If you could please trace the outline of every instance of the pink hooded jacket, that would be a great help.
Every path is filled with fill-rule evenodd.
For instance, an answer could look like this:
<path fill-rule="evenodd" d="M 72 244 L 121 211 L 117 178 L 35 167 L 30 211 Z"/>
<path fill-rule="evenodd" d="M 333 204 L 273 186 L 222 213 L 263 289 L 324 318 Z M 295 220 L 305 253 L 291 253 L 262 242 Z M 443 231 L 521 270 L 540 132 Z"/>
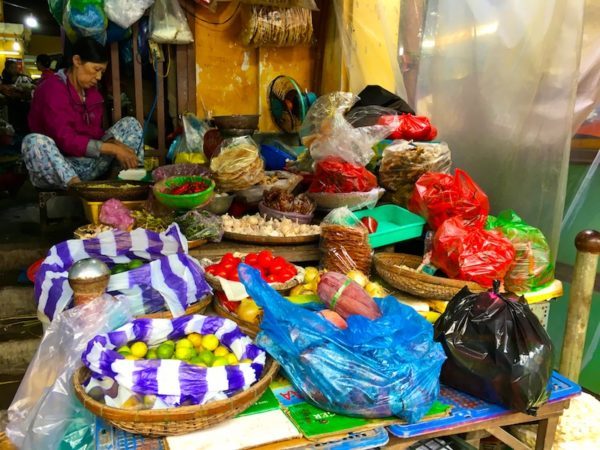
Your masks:
<path fill-rule="evenodd" d="M 105 132 L 102 128 L 103 106 L 103 99 L 97 88 L 85 89 L 85 102 L 82 102 L 76 90 L 67 77 L 65 71 L 59 71 L 54 75 L 47 78 L 35 90 L 28 118 L 29 126 L 32 133 L 40 133 L 53 139 L 62 153 L 67 156 L 74 157 L 98 157 Z"/>

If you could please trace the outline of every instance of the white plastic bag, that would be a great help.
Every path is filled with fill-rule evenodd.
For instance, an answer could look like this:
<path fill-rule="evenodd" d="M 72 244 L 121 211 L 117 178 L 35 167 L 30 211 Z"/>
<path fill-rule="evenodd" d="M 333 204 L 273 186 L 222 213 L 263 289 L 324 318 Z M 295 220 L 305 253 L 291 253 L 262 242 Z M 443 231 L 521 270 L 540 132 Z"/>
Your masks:
<path fill-rule="evenodd" d="M 193 36 L 188 24 L 187 19 L 184 12 L 179 4 L 178 0 L 156 0 L 150 14 L 150 21 L 149 25 L 150 31 L 150 39 L 158 43 L 175 44 L 188 44 L 193 42 Z"/>
<path fill-rule="evenodd" d="M 77 435 L 78 443 L 71 448 L 90 449 L 94 448 L 85 437 L 89 438 L 95 417 L 87 411 L 75 397 L 71 380 L 73 373 L 82 365 L 81 356 L 88 343 L 94 336 L 113 330 L 134 319 L 126 302 L 118 301 L 107 294 L 89 303 L 61 312 L 50 324 L 11 404 L 8 411 L 9 422 L 6 429 L 9 439 L 21 450 L 60 449 L 63 436 L 67 442 Z"/>
<path fill-rule="evenodd" d="M 140 19 L 146 10 L 153 5 L 154 0 L 130 0 L 126 1 L 120 0 L 105 0 L 105 13 L 110 20 L 123 28 L 128 28 Z"/>

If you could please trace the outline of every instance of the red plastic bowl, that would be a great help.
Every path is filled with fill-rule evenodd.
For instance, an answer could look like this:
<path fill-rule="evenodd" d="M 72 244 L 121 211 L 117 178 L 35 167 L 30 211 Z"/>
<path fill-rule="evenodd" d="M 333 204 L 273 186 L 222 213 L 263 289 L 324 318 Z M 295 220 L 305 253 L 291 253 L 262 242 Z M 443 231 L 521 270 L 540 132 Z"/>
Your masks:
<path fill-rule="evenodd" d="M 31 264 L 27 270 L 26 273 L 27 278 L 33 283 L 35 283 L 35 279 L 38 271 L 45 258 L 41 258 L 32 264 Z"/>

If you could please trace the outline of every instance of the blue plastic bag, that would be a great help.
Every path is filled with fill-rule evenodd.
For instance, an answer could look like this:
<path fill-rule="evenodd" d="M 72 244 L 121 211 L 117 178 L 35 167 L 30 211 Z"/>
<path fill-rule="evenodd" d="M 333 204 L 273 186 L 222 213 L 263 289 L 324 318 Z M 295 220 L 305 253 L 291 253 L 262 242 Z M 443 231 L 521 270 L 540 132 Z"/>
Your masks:
<path fill-rule="evenodd" d="M 307 399 L 320 408 L 342 414 L 369 418 L 397 416 L 411 423 L 423 417 L 439 394 L 439 375 L 445 356 L 441 346 L 433 341 L 433 327 L 411 308 L 400 303 L 393 296 L 375 300 L 382 311 L 381 319 L 371 320 L 358 315 L 347 318 L 348 328 L 343 330 L 336 327 L 316 312 L 307 310 L 288 302 L 262 280 L 258 271 L 242 263 L 238 270 L 240 279 L 249 294 L 264 311 L 261 330 L 255 341 L 280 363 L 296 389 Z"/>

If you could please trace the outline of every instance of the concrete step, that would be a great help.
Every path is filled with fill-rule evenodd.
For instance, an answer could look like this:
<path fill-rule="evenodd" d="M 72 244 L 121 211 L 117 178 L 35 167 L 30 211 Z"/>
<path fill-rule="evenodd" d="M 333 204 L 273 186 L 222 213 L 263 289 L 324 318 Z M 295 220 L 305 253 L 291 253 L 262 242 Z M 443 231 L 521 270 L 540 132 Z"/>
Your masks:
<path fill-rule="evenodd" d="M 34 298 L 34 290 L 33 286 L 4 286 L 0 288 L 0 319 L 4 319 L 25 316 L 36 316 L 36 306 Z"/>
<path fill-rule="evenodd" d="M 49 247 L 45 245 L 38 245 L 24 246 L 22 242 L 17 245 L 11 244 L 4 244 L 0 245 L 0 272 L 16 271 L 25 269 L 38 259 L 45 257 L 48 252 Z"/>
<path fill-rule="evenodd" d="M 16 340 L 12 340 L 0 342 L 0 375 L 20 375 L 24 374 L 29 364 L 36 352 L 41 340 L 40 338 L 28 338 L 30 339 Z"/>

